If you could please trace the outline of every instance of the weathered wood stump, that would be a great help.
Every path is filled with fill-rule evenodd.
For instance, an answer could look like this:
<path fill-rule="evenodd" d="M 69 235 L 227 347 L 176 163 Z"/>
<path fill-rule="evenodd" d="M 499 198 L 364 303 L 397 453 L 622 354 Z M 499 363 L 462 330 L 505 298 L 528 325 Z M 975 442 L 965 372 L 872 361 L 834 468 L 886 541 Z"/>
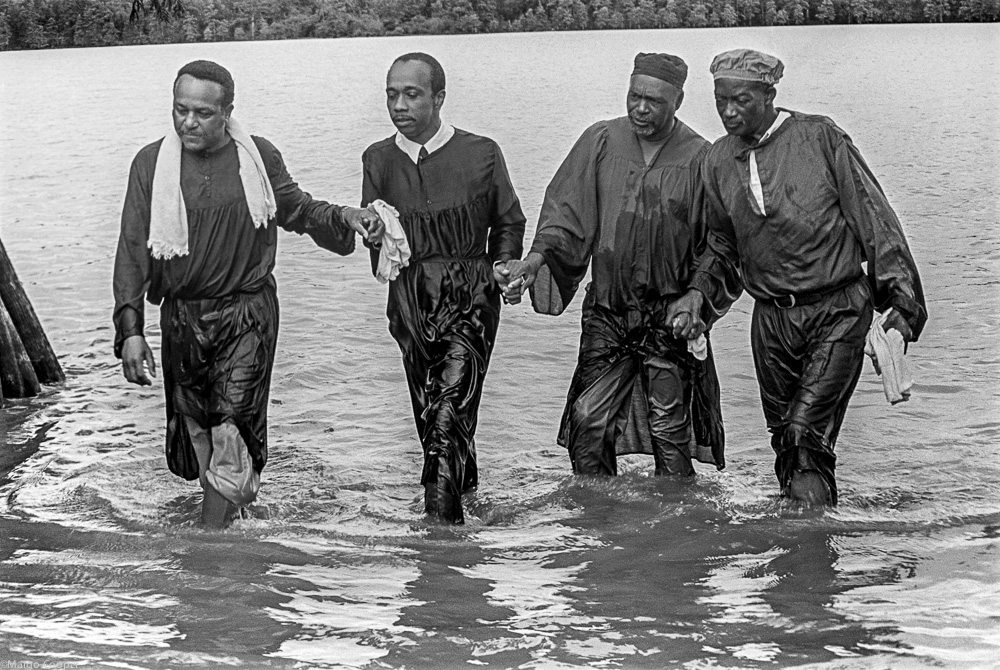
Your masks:
<path fill-rule="evenodd" d="M 0 392 L 0 402 L 5 398 L 31 397 L 38 394 L 41 384 L 50 384 L 64 381 L 65 375 L 10 261 L 2 241 L 0 241 Z"/>

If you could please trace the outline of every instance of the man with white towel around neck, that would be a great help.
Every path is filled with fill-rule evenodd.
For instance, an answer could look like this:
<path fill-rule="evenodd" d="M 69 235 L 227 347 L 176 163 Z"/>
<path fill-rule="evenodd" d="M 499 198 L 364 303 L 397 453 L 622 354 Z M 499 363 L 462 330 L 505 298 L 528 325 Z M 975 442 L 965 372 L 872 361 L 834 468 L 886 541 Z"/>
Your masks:
<path fill-rule="evenodd" d="M 828 118 L 777 108 L 772 104 L 785 67 L 776 57 L 749 49 L 736 49 L 717 55 L 711 63 L 717 112 L 728 134 L 714 142 L 703 164 L 704 210 L 710 238 L 688 293 L 672 306 L 673 311 L 715 312 L 727 302 L 726 279 L 738 273 L 747 292 L 755 299 L 751 329 L 751 342 L 763 409 L 776 458 L 775 469 L 782 495 L 809 505 L 835 505 L 838 498 L 834 449 L 847 406 L 862 370 L 865 340 L 877 309 L 884 331 L 896 330 L 905 342 L 917 341 L 927 317 L 920 277 L 900 223 L 880 185 L 847 134 Z M 684 337 L 695 337 L 697 328 L 685 328 Z"/>
<path fill-rule="evenodd" d="M 229 71 L 214 62 L 201 60 L 182 66 L 173 84 L 173 132 L 142 149 L 133 160 L 124 205 L 114 271 L 115 356 L 121 357 L 124 377 L 133 384 L 150 385 L 157 367 L 144 335 L 144 300 L 161 305 L 162 361 L 167 420 L 166 455 L 170 471 L 187 480 L 199 479 L 204 491 L 201 521 L 210 527 L 224 527 L 258 495 L 261 472 L 267 461 L 267 408 L 279 317 L 274 269 L 278 226 L 299 234 L 309 234 L 319 246 L 345 256 L 355 249 L 355 231 L 367 239 L 381 235 L 382 223 L 369 211 L 315 200 L 292 180 L 277 149 L 264 138 L 250 136 L 232 116 L 235 85 Z"/>

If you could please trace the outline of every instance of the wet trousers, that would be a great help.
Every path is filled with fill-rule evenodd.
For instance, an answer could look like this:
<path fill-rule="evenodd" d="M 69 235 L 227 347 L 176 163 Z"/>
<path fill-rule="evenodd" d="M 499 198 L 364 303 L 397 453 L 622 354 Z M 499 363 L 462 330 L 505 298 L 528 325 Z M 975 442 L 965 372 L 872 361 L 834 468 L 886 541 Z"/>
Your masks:
<path fill-rule="evenodd" d="M 617 475 L 617 454 L 652 451 L 656 475 L 692 475 L 691 447 L 694 440 L 691 416 L 691 371 L 676 358 L 684 355 L 658 337 L 648 315 L 637 312 L 622 316 L 597 307 L 587 307 L 584 311 L 578 364 L 570 390 L 560 432 L 560 443 L 568 449 L 574 473 L 590 475 Z"/>
<path fill-rule="evenodd" d="M 170 471 L 186 479 L 207 481 L 234 504 L 245 504 L 255 497 L 261 472 L 267 461 L 267 407 L 278 325 L 278 305 L 273 283 L 269 283 L 258 291 L 202 300 L 166 300 L 161 310 L 162 360 L 167 416 L 166 456 Z"/>
<path fill-rule="evenodd" d="M 436 341 L 426 341 L 417 346 L 411 341 L 399 338 L 416 427 L 424 453 L 424 464 L 420 481 L 425 487 L 432 486 L 435 490 L 428 493 L 428 513 L 438 514 L 457 523 L 465 521 L 460 499 L 462 493 L 479 485 L 475 438 L 479 409 L 495 327 L 488 341 L 484 343 L 482 335 L 470 338 L 463 335 L 473 324 L 459 323 Z"/>
<path fill-rule="evenodd" d="M 500 306 L 499 290 L 492 279 L 492 267 L 486 255 L 467 259 L 422 260 L 412 261 L 389 286 L 388 316 L 390 332 L 400 348 L 416 427 L 424 454 L 424 463 L 420 482 L 425 488 L 425 506 L 428 513 L 456 523 L 464 522 L 461 494 L 478 485 L 475 435 L 483 387 L 499 324 Z"/>
<path fill-rule="evenodd" d="M 783 495 L 787 495 L 793 473 L 797 470 L 818 472 L 829 486 L 832 502 L 837 503 L 835 446 L 850 398 L 856 386 L 863 365 L 865 336 L 872 320 L 873 308 L 867 281 L 862 280 L 832 293 L 815 303 L 785 308 L 760 300 L 755 302 L 751 328 L 751 342 L 763 410 L 776 457 L 775 470 Z"/>
<path fill-rule="evenodd" d="M 199 479 L 203 489 L 211 488 L 236 506 L 247 505 L 255 500 L 260 488 L 260 474 L 253 468 L 247 447 L 239 433 L 238 429 L 232 421 L 227 421 L 210 429 L 201 428 L 192 417 L 184 417 L 199 466 Z"/>

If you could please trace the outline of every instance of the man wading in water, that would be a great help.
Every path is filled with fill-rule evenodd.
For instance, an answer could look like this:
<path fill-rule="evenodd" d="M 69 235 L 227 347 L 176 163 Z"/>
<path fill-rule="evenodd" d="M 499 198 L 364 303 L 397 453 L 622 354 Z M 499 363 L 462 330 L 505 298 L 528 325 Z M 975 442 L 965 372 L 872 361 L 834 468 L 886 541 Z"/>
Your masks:
<path fill-rule="evenodd" d="M 740 49 L 717 55 L 710 68 L 714 76 L 716 108 L 728 134 L 715 142 L 704 161 L 705 214 L 710 233 L 708 250 L 701 259 L 690 290 L 668 313 L 668 320 L 675 313 L 725 308 L 731 298 L 727 288 L 738 274 L 755 301 L 751 330 L 751 341 L 764 413 L 776 456 L 775 469 L 783 495 L 814 505 L 837 504 L 834 447 L 848 404 L 862 369 L 866 336 L 876 309 L 884 314 L 883 330 L 898 330 L 905 342 L 916 341 L 927 318 L 919 275 L 900 224 L 880 186 L 848 136 L 828 118 L 775 108 L 773 102 L 784 65 L 776 58 L 753 50 Z M 690 327 L 682 334 L 694 338 L 698 328 Z M 867 279 L 861 265 L 867 261 Z"/>
<path fill-rule="evenodd" d="M 480 398 L 500 318 L 501 269 L 507 261 L 520 258 L 525 221 L 501 152 L 495 141 L 442 123 L 440 113 L 445 97 L 445 74 L 439 63 L 426 53 L 411 53 L 397 58 L 386 75 L 386 106 L 398 133 L 367 148 L 363 155 L 363 202 L 366 206 L 380 200 L 398 211 L 398 220 L 412 256 L 389 283 L 387 310 L 390 332 L 401 350 L 417 431 L 425 455 L 421 482 L 425 488 L 425 512 L 450 522 L 463 523 L 462 494 L 478 484 L 475 438 Z M 380 250 L 372 245 L 373 270 L 378 274 Z"/>
<path fill-rule="evenodd" d="M 318 245 L 342 255 L 353 252 L 356 231 L 367 238 L 381 236 L 382 222 L 368 211 L 316 201 L 293 182 L 277 149 L 265 139 L 251 136 L 232 118 L 234 83 L 228 70 L 211 61 L 195 61 L 181 68 L 174 83 L 172 133 L 142 149 L 133 160 L 124 205 L 114 272 L 115 355 L 121 358 L 125 379 L 139 385 L 150 385 L 157 366 L 144 336 L 144 299 L 161 306 L 162 359 L 167 421 L 166 454 L 170 471 L 188 480 L 198 478 L 204 490 L 202 523 L 224 528 L 245 504 L 255 500 L 267 457 L 267 406 L 278 325 L 278 305 L 273 275 L 278 227 L 312 237 Z"/>
<path fill-rule="evenodd" d="M 652 453 L 657 475 L 693 476 L 692 458 L 724 467 L 724 439 L 718 381 L 709 343 L 696 356 L 676 334 L 693 323 L 705 330 L 699 310 L 666 318 L 667 306 L 686 292 L 706 237 L 700 217 L 699 168 L 709 143 L 674 116 L 682 101 L 688 66 L 678 57 L 665 54 L 639 54 L 635 59 L 626 102 L 628 115 L 594 124 L 583 133 L 547 187 L 532 248 L 524 261 L 507 265 L 512 287 L 523 276 L 521 288 L 507 291 L 510 302 L 518 302 L 525 288 L 530 288 L 535 312 L 558 315 L 566 308 L 590 267 L 592 278 L 584 297 L 579 359 L 569 392 L 557 441 L 568 449 L 574 473 L 616 475 L 618 453 Z M 734 299 L 740 292 L 738 281 L 733 287 Z"/>

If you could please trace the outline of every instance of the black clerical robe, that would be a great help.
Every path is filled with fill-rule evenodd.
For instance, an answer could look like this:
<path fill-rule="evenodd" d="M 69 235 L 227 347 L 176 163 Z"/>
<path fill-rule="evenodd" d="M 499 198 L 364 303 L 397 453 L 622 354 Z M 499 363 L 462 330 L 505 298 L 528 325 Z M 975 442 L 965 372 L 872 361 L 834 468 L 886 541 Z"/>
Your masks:
<path fill-rule="evenodd" d="M 606 470 L 613 471 L 614 453 L 653 453 L 648 423 L 649 391 L 642 367 L 658 356 L 682 367 L 691 384 L 687 400 L 694 429 L 694 444 L 677 446 L 689 456 L 724 468 L 724 434 L 720 403 L 720 391 L 710 345 L 706 361 L 698 361 L 687 351 L 686 342 L 675 339 L 664 317 L 667 306 L 686 292 L 705 242 L 705 229 L 700 214 L 699 167 L 709 143 L 680 120 L 648 166 L 627 116 L 594 124 L 583 133 L 558 170 L 547 189 L 531 251 L 544 255 L 545 263 L 531 290 L 534 310 L 559 315 L 574 296 L 590 265 L 591 277 L 583 304 L 583 328 L 578 365 L 569 391 L 558 442 L 569 449 L 575 467 L 583 450 L 602 452 Z M 731 300 L 740 294 L 737 281 Z"/>
<path fill-rule="evenodd" d="M 343 220 L 341 207 L 313 199 L 292 180 L 277 149 L 265 139 L 254 137 L 275 195 L 277 210 L 275 218 L 259 228 L 253 225 L 240 178 L 236 144 L 232 141 L 213 153 L 181 153 L 181 186 L 188 217 L 189 254 L 164 260 L 152 258 L 147 247 L 153 174 L 162 139 L 143 148 L 133 160 L 124 204 L 113 279 L 114 298 L 115 354 L 120 357 L 123 343 L 130 336 L 144 334 L 144 301 L 161 305 L 162 365 L 167 421 L 166 453 L 170 471 L 188 480 L 198 478 L 198 465 L 183 416 L 189 416 L 207 429 L 231 419 L 248 447 L 254 468 L 260 473 L 267 460 L 267 406 L 278 324 L 278 304 L 273 274 L 277 242 L 277 226 L 300 234 L 308 233 L 319 245 L 342 255 L 354 250 L 355 234 Z"/>
<path fill-rule="evenodd" d="M 387 311 L 389 330 L 401 349 L 416 425 L 425 455 L 422 485 L 445 479 L 454 507 L 445 515 L 461 522 L 460 494 L 478 483 L 475 436 L 481 394 L 499 322 L 501 293 L 493 278 L 492 263 L 521 258 L 525 220 L 498 144 L 490 139 L 457 129 L 451 140 L 416 164 L 390 137 L 369 147 L 363 154 L 363 206 L 380 199 L 397 209 L 412 255 L 409 263 L 389 285 Z M 373 270 L 377 267 L 378 249 L 372 249 Z"/>

